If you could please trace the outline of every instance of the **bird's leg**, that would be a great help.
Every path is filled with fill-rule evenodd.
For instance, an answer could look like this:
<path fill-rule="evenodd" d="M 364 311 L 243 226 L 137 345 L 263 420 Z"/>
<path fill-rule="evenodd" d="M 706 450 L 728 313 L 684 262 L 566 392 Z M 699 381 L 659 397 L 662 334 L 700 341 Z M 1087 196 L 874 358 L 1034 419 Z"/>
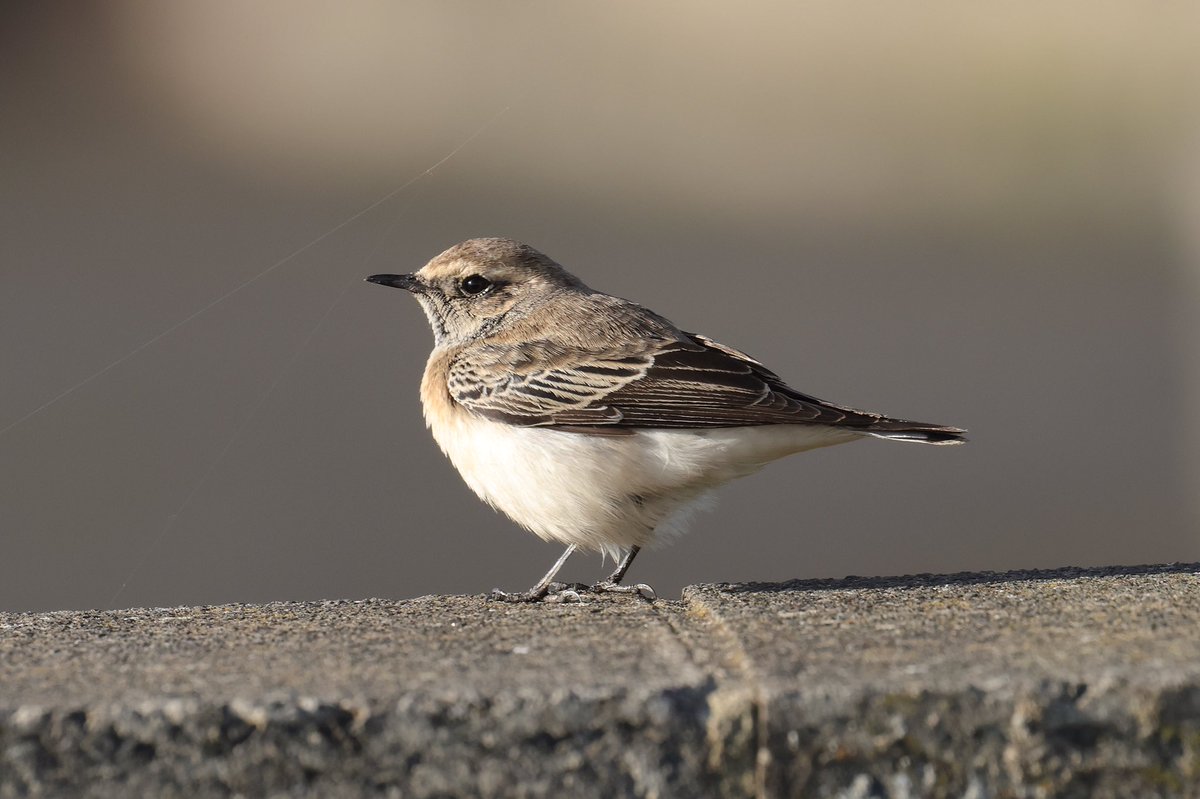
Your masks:
<path fill-rule="evenodd" d="M 590 590 L 599 593 L 626 593 L 637 594 L 652 601 L 657 598 L 656 594 L 650 586 L 645 584 L 638 584 L 630 586 L 621 585 L 621 582 L 634 559 L 640 551 L 640 547 L 632 546 L 628 552 L 621 560 L 616 568 L 607 579 L 590 586 Z"/>
<path fill-rule="evenodd" d="M 576 544 L 570 544 L 542 579 L 530 589 L 524 592 L 505 592 L 498 589 L 493 589 L 491 597 L 499 600 L 513 602 L 538 602 L 545 598 L 550 591 L 553 584 L 553 579 L 569 557 L 576 550 Z"/>
<path fill-rule="evenodd" d="M 621 560 L 613 572 L 608 578 L 606 582 L 616 585 L 620 584 L 632 562 L 640 551 L 640 547 L 636 546 L 632 546 L 628 552 Z"/>

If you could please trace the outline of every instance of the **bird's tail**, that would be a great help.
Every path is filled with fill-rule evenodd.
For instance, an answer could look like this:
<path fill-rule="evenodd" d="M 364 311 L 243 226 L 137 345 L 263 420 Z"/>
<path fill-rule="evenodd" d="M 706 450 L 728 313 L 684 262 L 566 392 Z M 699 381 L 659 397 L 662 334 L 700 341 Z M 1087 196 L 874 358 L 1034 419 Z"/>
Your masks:
<path fill-rule="evenodd" d="M 885 439 L 939 445 L 957 445 L 967 441 L 965 436 L 966 430 L 960 428 L 896 419 L 881 419 L 862 431 L 866 434 Z"/>

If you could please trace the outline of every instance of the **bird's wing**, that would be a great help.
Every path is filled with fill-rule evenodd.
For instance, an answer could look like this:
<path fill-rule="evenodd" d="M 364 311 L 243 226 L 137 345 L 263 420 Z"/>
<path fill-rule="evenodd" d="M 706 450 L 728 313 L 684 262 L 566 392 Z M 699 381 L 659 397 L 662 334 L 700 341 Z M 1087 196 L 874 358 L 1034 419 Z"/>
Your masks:
<path fill-rule="evenodd" d="M 789 388 L 780 378 L 752 357 L 699 335 L 683 333 L 679 338 L 641 339 L 618 348 L 585 354 L 545 341 L 514 345 L 480 345 L 463 352 L 450 367 L 448 387 L 453 399 L 474 413 L 510 425 L 547 427 L 576 432 L 608 435 L 634 432 L 638 428 L 703 428 L 805 423 L 868 428 L 887 419 L 880 416 L 827 403 Z"/>

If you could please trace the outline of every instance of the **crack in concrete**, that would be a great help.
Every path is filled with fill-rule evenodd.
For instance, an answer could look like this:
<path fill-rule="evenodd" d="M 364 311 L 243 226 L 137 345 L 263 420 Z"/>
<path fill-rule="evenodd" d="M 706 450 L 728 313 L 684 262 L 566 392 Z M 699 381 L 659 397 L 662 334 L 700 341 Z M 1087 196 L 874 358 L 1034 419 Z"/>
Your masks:
<path fill-rule="evenodd" d="M 103 796 L 163 793 L 163 785 L 188 786 L 197 795 L 270 792 L 283 796 L 401 790 L 407 795 L 546 795 L 914 796 L 1030 796 L 1087 789 L 1095 796 L 1187 796 L 1200 778 L 1200 642 L 1200 584 L 1194 565 L 689 587 L 678 602 L 598 601 L 584 605 L 510 606 L 471 596 L 155 610 L 0 615 L 0 799 L 34 792 L 65 793 L 104 774 L 125 780 Z"/>

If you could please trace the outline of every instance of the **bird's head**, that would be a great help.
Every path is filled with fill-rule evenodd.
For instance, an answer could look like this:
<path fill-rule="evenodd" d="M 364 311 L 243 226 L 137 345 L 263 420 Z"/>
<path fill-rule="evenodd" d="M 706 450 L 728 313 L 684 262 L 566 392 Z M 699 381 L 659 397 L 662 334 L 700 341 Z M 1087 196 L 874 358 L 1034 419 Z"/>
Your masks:
<path fill-rule="evenodd" d="M 530 246 L 505 238 L 476 238 L 457 244 L 440 254 L 413 274 L 379 274 L 365 278 L 369 282 L 405 289 L 413 293 L 422 306 L 433 328 L 436 345 L 463 343 L 492 335 L 505 325 L 525 316 L 565 292 L 588 292 L 589 288 L 554 261 Z"/>

